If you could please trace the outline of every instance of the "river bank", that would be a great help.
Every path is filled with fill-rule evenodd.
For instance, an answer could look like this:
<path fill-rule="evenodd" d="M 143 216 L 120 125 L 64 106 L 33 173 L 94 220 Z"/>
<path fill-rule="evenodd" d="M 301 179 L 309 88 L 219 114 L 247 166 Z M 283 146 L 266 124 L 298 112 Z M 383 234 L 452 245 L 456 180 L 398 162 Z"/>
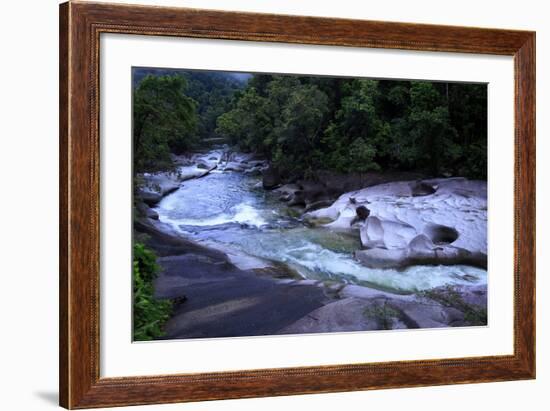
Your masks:
<path fill-rule="evenodd" d="M 468 227 L 451 228 L 460 232 L 456 239 L 437 223 L 438 219 L 449 220 L 449 212 L 479 206 L 468 200 L 479 195 L 479 187 L 464 192 L 464 180 L 402 181 L 407 175 L 373 175 L 342 179 L 327 177 L 322 183 L 300 181 L 266 187 L 270 172 L 267 162 L 249 155 L 217 149 L 177 159 L 178 173 L 143 176 L 150 184 L 139 208 L 135 226 L 136 235 L 157 252 L 162 271 L 155 284 L 157 297 L 178 300 L 172 319 L 166 324 L 167 338 L 201 338 L 234 336 L 481 325 L 486 324 L 486 273 L 481 263 L 476 266 L 458 264 L 470 261 L 457 258 L 444 260 L 455 249 L 473 250 L 453 245 Z M 376 250 L 377 265 L 373 266 L 373 258 L 360 257 L 362 252 Z M 428 211 L 434 204 L 444 204 L 439 213 Z M 461 221 L 462 216 L 456 214 L 454 221 Z M 414 218 L 414 210 L 423 218 Z M 402 212 L 387 213 L 393 208 Z M 483 214 L 474 218 L 482 222 Z M 458 196 L 466 200 L 458 203 Z"/>

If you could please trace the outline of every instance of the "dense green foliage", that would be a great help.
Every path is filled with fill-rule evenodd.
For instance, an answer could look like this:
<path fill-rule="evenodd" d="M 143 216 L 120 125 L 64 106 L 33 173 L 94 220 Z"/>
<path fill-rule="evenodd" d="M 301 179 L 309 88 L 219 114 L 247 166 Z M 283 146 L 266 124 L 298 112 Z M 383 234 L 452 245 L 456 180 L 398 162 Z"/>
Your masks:
<path fill-rule="evenodd" d="M 375 170 L 412 170 L 423 171 L 432 175 L 458 175 L 474 178 L 486 178 L 487 102 L 486 85 L 429 82 L 285 76 L 279 75 L 254 75 L 245 89 L 237 93 L 232 108 L 218 118 L 218 133 L 225 136 L 242 149 L 262 153 L 283 173 L 291 175 L 306 175 L 320 169 L 342 172 L 363 172 Z"/>
<path fill-rule="evenodd" d="M 136 172 L 165 170 L 171 167 L 170 153 L 180 154 L 198 146 L 209 139 L 219 137 L 215 131 L 218 117 L 230 109 L 235 91 L 243 88 L 245 83 L 227 73 L 192 71 L 168 69 L 156 69 L 136 68 L 134 72 L 134 132 L 135 168 Z"/>
<path fill-rule="evenodd" d="M 161 77 L 149 75 L 142 80 L 138 87 L 134 89 L 133 104 L 133 111 L 134 167 L 136 172 L 155 171 L 171 166 L 170 152 L 178 153 L 189 149 L 196 142 L 197 136 L 195 131 L 197 122 L 196 109 L 197 104 L 194 100 L 184 94 L 187 84 L 184 78 L 178 75 Z"/>
<path fill-rule="evenodd" d="M 485 179 L 487 171 L 487 85 L 420 81 L 406 81 L 272 75 L 254 75 L 238 79 L 235 74 L 165 69 L 137 69 L 134 73 L 134 144 L 136 172 L 170 169 L 170 153 L 182 153 L 214 138 L 223 137 L 242 150 L 256 152 L 265 156 L 284 174 L 294 176 L 313 175 L 320 169 L 342 172 L 358 172 L 400 170 L 422 171 L 434 176 L 455 175 Z"/>
<path fill-rule="evenodd" d="M 185 71 L 180 73 L 186 80 L 188 84 L 186 94 L 198 103 L 197 114 L 198 114 L 197 135 L 200 140 L 204 140 L 219 137 L 215 132 L 217 124 L 217 118 L 230 109 L 234 94 L 238 90 L 243 88 L 244 83 L 238 81 L 226 73 L 193 71 Z"/>
<path fill-rule="evenodd" d="M 172 302 L 169 300 L 159 300 L 154 298 L 154 294 L 153 281 L 158 273 L 159 267 L 156 262 L 156 257 L 153 252 L 140 243 L 134 243 L 133 271 L 133 311 L 134 325 L 133 332 L 134 340 L 139 341 L 151 340 L 164 334 L 163 327 L 164 323 L 168 320 L 172 310 Z"/>

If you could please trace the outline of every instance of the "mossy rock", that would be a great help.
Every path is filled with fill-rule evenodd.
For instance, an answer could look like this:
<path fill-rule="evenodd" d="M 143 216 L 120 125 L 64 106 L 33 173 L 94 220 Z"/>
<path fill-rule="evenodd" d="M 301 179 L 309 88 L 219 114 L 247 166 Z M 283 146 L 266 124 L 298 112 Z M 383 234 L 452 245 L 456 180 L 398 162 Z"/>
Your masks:
<path fill-rule="evenodd" d="M 379 329 L 389 330 L 393 329 L 396 322 L 401 321 L 402 314 L 399 310 L 386 303 L 381 304 L 374 304 L 364 310 L 363 315 L 369 319 L 376 322 Z"/>

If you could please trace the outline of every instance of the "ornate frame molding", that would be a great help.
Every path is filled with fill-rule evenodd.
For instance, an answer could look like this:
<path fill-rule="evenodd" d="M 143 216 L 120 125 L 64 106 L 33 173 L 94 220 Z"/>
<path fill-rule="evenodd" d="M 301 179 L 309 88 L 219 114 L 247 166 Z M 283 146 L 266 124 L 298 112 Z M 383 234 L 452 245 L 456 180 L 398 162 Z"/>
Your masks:
<path fill-rule="evenodd" d="M 84 408 L 328 392 L 528 379 L 535 378 L 535 32 L 276 15 L 211 11 L 193 9 L 106 4 L 74 1 L 60 5 L 60 405 L 67 408 Z M 295 43 L 431 51 L 493 54 L 513 56 L 515 63 L 515 238 L 514 355 L 502 356 L 311 367 L 172 375 L 147 377 L 100 378 L 99 367 L 99 120 L 99 54 L 101 33 L 111 33 Z"/>

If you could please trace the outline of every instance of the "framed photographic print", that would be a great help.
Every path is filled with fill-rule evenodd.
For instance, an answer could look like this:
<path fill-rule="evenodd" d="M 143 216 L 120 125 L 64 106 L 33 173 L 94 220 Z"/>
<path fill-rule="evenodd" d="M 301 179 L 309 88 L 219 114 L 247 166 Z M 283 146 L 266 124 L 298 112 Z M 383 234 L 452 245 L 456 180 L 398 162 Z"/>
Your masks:
<path fill-rule="evenodd" d="M 534 32 L 197 10 L 193 9 L 69 2 L 60 6 L 60 404 L 68 409 L 527 379 L 535 377 L 535 38 Z"/>

